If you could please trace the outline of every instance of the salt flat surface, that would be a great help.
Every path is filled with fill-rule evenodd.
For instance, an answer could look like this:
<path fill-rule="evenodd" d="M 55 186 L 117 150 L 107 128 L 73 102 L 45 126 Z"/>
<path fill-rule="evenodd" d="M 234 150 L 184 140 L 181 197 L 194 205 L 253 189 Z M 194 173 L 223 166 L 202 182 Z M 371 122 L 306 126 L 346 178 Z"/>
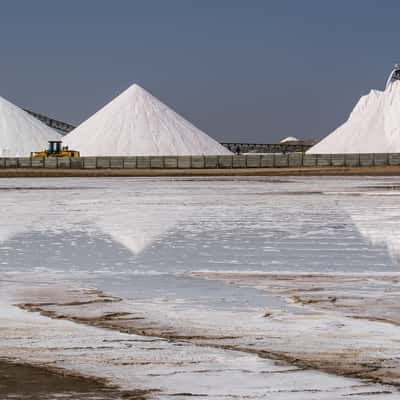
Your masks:
<path fill-rule="evenodd" d="M 349 357 L 366 366 L 386 362 L 391 371 L 397 368 L 398 328 L 395 324 L 356 318 L 358 314 L 366 316 L 356 295 L 372 284 L 371 301 L 390 292 L 390 317 L 394 316 L 397 284 L 396 278 L 384 280 L 379 275 L 397 277 L 399 248 L 397 218 L 399 178 L 288 178 L 282 180 L 269 178 L 207 179 L 34 179 L 4 179 L 0 183 L 0 257 L 0 297 L 4 304 L 0 318 L 0 355 L 42 363 L 55 362 L 57 366 L 91 374 L 105 376 L 122 385 L 162 389 L 160 396 L 170 395 L 177 386 L 191 393 L 206 394 L 212 398 L 232 398 L 235 394 L 252 398 L 290 398 L 337 399 L 356 390 L 378 393 L 364 398 L 388 398 L 399 395 L 389 386 L 369 387 L 365 381 L 337 377 L 312 370 L 280 373 L 268 372 L 282 367 L 267 359 L 258 359 L 257 351 L 275 352 L 286 356 L 297 355 L 318 366 L 316 352 Z M 262 285 L 237 282 L 237 274 L 317 274 L 338 277 L 354 274 L 367 277 L 357 285 L 346 285 L 346 296 L 352 298 L 352 316 L 346 315 L 341 308 L 323 307 L 323 300 L 315 307 L 293 303 L 294 288 L 274 282 Z M 50 302 L 43 310 L 67 317 L 88 318 L 121 311 L 130 313 L 129 327 L 136 332 L 142 330 L 144 336 L 99 329 L 19 311 L 8 305 L 23 302 Z M 40 291 L 32 289 L 38 285 L 65 287 L 99 289 L 107 294 L 122 298 L 120 302 L 66 305 L 54 293 L 44 301 Z M 208 280 L 214 272 L 232 274 L 232 278 Z M 181 337 L 198 336 L 198 339 L 167 340 L 168 332 Z M 343 295 L 340 284 L 325 295 Z M 116 340 L 117 345 L 104 348 L 104 340 Z M 108 321 L 116 325 L 125 321 L 110 317 Z M 254 354 L 239 352 L 240 347 L 254 350 Z M 132 340 L 135 345 L 126 350 L 125 340 Z M 49 334 L 43 338 L 43 323 Z M 224 344 L 236 349 L 228 352 Z M 284 368 L 298 368 L 287 363 Z"/>
<path fill-rule="evenodd" d="M 396 81 L 386 87 L 385 91 L 371 90 L 369 94 L 361 97 L 351 113 L 347 121 L 320 142 L 307 151 L 308 154 L 377 153 L 381 153 L 400 152 L 400 82 Z"/>
<path fill-rule="evenodd" d="M 395 399 L 398 394 L 390 386 L 376 385 L 354 379 L 338 377 L 316 371 L 297 368 L 284 363 L 279 363 L 247 353 L 204 346 L 195 346 L 184 341 L 171 342 L 154 337 L 147 337 L 88 327 L 66 321 L 54 320 L 25 312 L 3 303 L 0 307 L 0 328 L 1 332 L 0 351 L 1 356 L 11 360 L 27 362 L 37 365 L 68 369 L 86 376 L 103 377 L 125 389 L 157 389 L 152 397 L 161 399 L 176 398 L 185 399 L 192 396 L 210 399 L 230 399 L 234 398 L 265 399 L 302 399 L 306 396 L 312 399 L 339 399 L 345 396 L 367 396 L 372 399 Z M 10 293 L 10 289 L 1 284 L 2 291 Z"/>
<path fill-rule="evenodd" d="M 32 151 L 39 151 L 47 148 L 48 140 L 60 140 L 61 135 L 23 110 L 0 96 L 0 157 L 18 156 L 23 157 L 29 157 Z"/>
<path fill-rule="evenodd" d="M 189 155 L 211 155 L 232 154 L 231 152 L 209 136 L 197 128 L 144 89 L 138 85 L 134 84 L 63 138 L 64 142 L 72 148 L 79 150 L 82 156 L 123 156 L 142 155 L 146 156 Z"/>

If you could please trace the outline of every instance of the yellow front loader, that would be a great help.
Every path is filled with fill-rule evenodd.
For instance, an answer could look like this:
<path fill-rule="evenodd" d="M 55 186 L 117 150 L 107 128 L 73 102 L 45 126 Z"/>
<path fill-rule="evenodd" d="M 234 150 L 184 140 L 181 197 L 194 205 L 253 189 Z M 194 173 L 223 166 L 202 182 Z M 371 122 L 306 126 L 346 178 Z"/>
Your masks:
<path fill-rule="evenodd" d="M 68 146 L 62 146 L 62 141 L 50 141 L 48 142 L 49 144 L 48 149 L 36 152 L 31 152 L 31 157 L 34 158 L 39 157 L 43 158 L 54 157 L 63 157 L 76 158 L 80 157 L 80 155 L 79 151 L 69 149 Z"/>

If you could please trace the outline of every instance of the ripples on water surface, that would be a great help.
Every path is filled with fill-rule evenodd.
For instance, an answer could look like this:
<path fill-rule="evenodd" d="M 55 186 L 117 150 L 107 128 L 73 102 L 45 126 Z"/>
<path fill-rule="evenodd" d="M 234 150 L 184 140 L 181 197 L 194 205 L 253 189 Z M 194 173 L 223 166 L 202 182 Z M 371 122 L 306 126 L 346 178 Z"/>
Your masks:
<path fill-rule="evenodd" d="M 239 296 L 239 302 L 248 303 L 240 295 L 223 286 L 178 276 L 188 271 L 345 272 L 397 271 L 400 246 L 400 229 L 398 211 L 399 180 L 395 178 L 289 178 L 282 180 L 268 178 L 240 179 L 124 179 L 0 180 L 0 198 L 2 209 L 0 216 L 0 267 L 2 271 L 30 271 L 58 273 L 69 279 L 93 284 L 116 295 L 140 297 L 181 297 L 219 295 L 223 289 L 226 297 Z M 251 301 L 258 305 L 260 300 L 253 294 Z"/>
<path fill-rule="evenodd" d="M 322 337 L 314 334 L 324 331 L 326 347 L 338 346 L 335 354 L 342 350 L 340 341 L 331 340 L 332 330 L 343 333 L 344 346 L 351 349 L 355 342 L 365 339 L 363 322 L 330 315 L 328 311 L 315 320 L 303 307 L 295 325 L 290 325 L 299 307 L 257 286 L 227 284 L 223 279 L 207 280 L 190 274 L 195 271 L 220 272 L 366 274 L 398 272 L 400 249 L 400 219 L 398 211 L 400 178 L 363 178 L 335 177 L 313 178 L 289 177 L 282 179 L 265 178 L 209 179 L 75 179 L 0 179 L 0 273 L 15 280 L 29 276 L 33 286 L 45 281 L 77 288 L 84 287 L 97 288 L 110 295 L 130 299 L 123 305 L 145 316 L 189 330 L 196 324 L 205 332 L 209 328 L 220 334 L 238 334 L 243 329 L 240 346 L 271 345 L 296 350 L 300 339 L 306 348 L 319 353 Z M 376 394 L 377 398 L 396 398 L 397 394 L 389 390 L 312 371 L 304 371 L 243 353 L 201 347 L 132 335 L 125 338 L 107 330 L 100 334 L 88 327 L 75 328 L 60 321 L 53 322 L 3 306 L 2 324 L 11 314 L 11 337 L 0 343 L 1 351 L 20 356 L 23 348 L 27 358 L 37 362 L 54 362 L 63 367 L 112 378 L 118 385 L 141 384 L 146 388 L 163 388 L 165 394 L 178 387 L 209 399 L 234 398 L 303 399 L 306 393 L 312 392 L 315 399 L 333 399 L 366 391 Z M 395 296 L 396 284 L 389 280 L 378 283 L 370 278 L 353 290 L 354 283 L 345 279 L 347 294 L 359 290 L 363 296 L 378 285 Z M 383 327 L 372 325 L 371 332 L 372 350 L 383 337 L 392 340 Z M 26 337 L 14 337 L 14 325 L 25 319 L 31 330 Z M 279 310 L 277 318 L 269 321 L 264 309 Z M 46 337 L 31 341 L 37 331 L 46 332 Z M 105 337 L 114 347 L 104 351 Z M 269 288 L 278 289 L 284 283 L 278 281 Z M 126 346 L 129 341 L 148 344 Z M 67 313 L 84 311 L 61 309 Z M 389 341 L 386 347 L 391 351 L 393 343 Z M 239 310 L 245 324 L 237 318 Z M 187 398 L 175 393 L 173 398 Z"/>

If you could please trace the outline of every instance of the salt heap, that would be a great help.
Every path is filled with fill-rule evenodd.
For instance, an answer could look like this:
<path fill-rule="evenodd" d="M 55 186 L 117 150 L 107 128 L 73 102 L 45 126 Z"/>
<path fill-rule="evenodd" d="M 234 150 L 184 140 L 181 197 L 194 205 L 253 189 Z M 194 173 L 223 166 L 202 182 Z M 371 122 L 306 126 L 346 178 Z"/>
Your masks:
<path fill-rule="evenodd" d="M 138 85 L 134 84 L 67 135 L 64 139 L 64 143 L 80 151 L 82 156 L 107 156 L 152 155 L 208 155 L 231 154 L 231 152 L 197 128 L 149 93 Z"/>
<path fill-rule="evenodd" d="M 41 122 L 20 108 L 0 96 L 0 157 L 9 157 L 20 156 L 25 157 L 29 156 L 31 151 L 38 151 L 46 148 L 49 140 L 60 140 L 61 136 L 54 130 Z"/>
<path fill-rule="evenodd" d="M 371 90 L 368 95 L 362 96 L 351 113 L 347 121 L 324 139 L 306 152 L 310 154 L 375 153 L 381 153 L 400 152 L 400 81 L 392 81 L 386 88 L 385 91 Z"/>
<path fill-rule="evenodd" d="M 295 137 L 294 137 L 291 136 L 287 137 L 279 141 L 281 142 L 278 143 L 294 142 L 300 141 L 299 140 L 299 139 Z"/>

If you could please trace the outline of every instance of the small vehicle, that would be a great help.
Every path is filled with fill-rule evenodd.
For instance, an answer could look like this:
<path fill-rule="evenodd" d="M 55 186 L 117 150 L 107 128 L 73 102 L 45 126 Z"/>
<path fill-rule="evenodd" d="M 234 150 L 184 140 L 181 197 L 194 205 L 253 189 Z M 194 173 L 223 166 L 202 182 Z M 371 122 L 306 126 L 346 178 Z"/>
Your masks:
<path fill-rule="evenodd" d="M 391 72 L 388 79 L 386 84 L 386 88 L 388 88 L 392 82 L 400 80 L 400 64 L 395 64 L 394 68 Z"/>
<path fill-rule="evenodd" d="M 63 157 L 76 158 L 80 157 L 79 151 L 69 149 L 68 146 L 62 146 L 62 141 L 48 141 L 49 145 L 48 148 L 42 151 L 35 152 L 31 152 L 31 158 L 35 158 L 39 157 L 41 158 L 56 157 Z"/>

